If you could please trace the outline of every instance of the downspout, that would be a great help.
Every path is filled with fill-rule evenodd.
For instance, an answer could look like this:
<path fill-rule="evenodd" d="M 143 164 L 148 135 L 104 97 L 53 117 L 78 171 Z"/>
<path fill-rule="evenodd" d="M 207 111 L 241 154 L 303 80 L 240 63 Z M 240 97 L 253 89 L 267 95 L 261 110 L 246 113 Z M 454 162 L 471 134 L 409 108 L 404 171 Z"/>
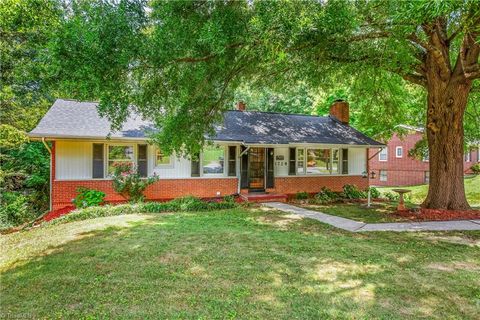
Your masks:
<path fill-rule="evenodd" d="M 368 157 L 369 152 L 369 148 L 366 149 L 367 155 L 366 171 L 367 175 L 368 187 L 370 187 L 370 160 L 374 158 L 376 156 L 381 152 L 383 148 L 379 148 L 377 152 L 375 153 L 370 157 Z M 369 192 L 369 197 L 370 195 L 370 191 Z M 370 188 L 368 189 L 370 190 Z"/>
<path fill-rule="evenodd" d="M 42 142 L 45 147 L 48 151 L 50 155 L 50 163 L 49 182 L 49 211 L 52 211 L 52 155 L 52 151 L 51 149 L 46 142 L 45 137 L 42 137 Z"/>
<path fill-rule="evenodd" d="M 240 195 L 241 187 L 241 166 L 242 164 L 241 159 L 244 154 L 250 149 L 250 146 L 246 146 L 245 143 L 242 142 L 242 145 L 246 147 L 246 149 L 240 153 L 238 157 L 240 165 L 240 173 L 238 179 L 237 187 L 237 191 L 238 195 Z"/>

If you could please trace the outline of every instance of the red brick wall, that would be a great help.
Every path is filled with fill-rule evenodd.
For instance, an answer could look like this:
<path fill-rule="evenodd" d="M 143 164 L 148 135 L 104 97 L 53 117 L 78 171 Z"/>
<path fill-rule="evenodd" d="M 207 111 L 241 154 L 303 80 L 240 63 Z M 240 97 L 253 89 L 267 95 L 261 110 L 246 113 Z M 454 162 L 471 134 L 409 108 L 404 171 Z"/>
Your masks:
<path fill-rule="evenodd" d="M 145 191 L 145 195 L 148 200 L 168 200 L 182 196 L 191 195 L 203 198 L 212 198 L 217 196 L 217 191 L 221 192 L 220 196 L 230 195 L 237 193 L 238 179 L 234 178 L 190 178 L 188 179 L 162 179 L 149 186 Z M 106 202 L 122 202 L 126 200 L 114 191 L 111 180 L 76 180 L 74 181 L 54 181 L 52 190 L 53 208 L 57 209 L 71 204 L 71 200 L 75 197 L 77 187 L 85 187 L 102 191 L 106 193 Z"/>
<path fill-rule="evenodd" d="M 187 195 L 192 195 L 203 198 L 212 198 L 217 196 L 217 191 L 220 191 L 222 196 L 233 194 L 237 193 L 238 179 L 234 178 L 214 178 L 210 179 L 200 178 L 192 178 L 188 179 L 162 179 L 149 186 L 145 192 L 147 200 L 167 200 Z M 322 176 L 320 177 L 279 177 L 275 178 L 275 188 L 269 191 L 277 193 L 294 194 L 299 192 L 318 193 L 324 186 L 334 191 L 342 191 L 344 184 L 353 184 L 362 189 L 368 188 L 368 180 L 359 176 Z M 53 184 L 52 196 L 53 202 L 53 208 L 57 209 L 71 204 L 71 200 L 75 197 L 77 187 L 84 187 L 98 190 L 106 192 L 106 202 L 124 202 L 125 200 L 122 196 L 116 193 L 113 189 L 111 180 L 86 180 L 60 181 L 56 180 Z"/>
<path fill-rule="evenodd" d="M 293 177 L 275 177 L 275 192 L 279 193 L 292 194 L 299 192 L 318 193 L 324 186 L 334 191 L 342 191 L 344 185 L 348 184 L 352 184 L 362 189 L 366 189 L 368 186 L 368 179 L 364 178 L 361 176 L 322 176 L 310 177 L 306 176 L 304 177 L 297 176 Z"/>
<path fill-rule="evenodd" d="M 413 133 L 401 138 L 397 135 L 394 135 L 387 144 L 388 148 L 388 161 L 379 161 L 379 155 L 374 155 L 379 149 L 369 149 L 369 158 L 374 157 L 369 162 L 369 172 L 375 171 L 376 175 L 375 179 L 370 179 L 370 185 L 387 186 L 396 186 L 421 184 L 425 183 L 425 171 L 429 171 L 429 162 L 413 159 L 408 156 L 408 153 L 422 137 L 421 132 Z M 471 162 L 464 162 L 465 173 L 469 173 L 469 169 L 477 160 L 477 150 L 471 152 Z M 403 158 L 396 158 L 396 146 L 403 146 Z M 380 181 L 380 170 L 387 170 L 387 181 Z"/>

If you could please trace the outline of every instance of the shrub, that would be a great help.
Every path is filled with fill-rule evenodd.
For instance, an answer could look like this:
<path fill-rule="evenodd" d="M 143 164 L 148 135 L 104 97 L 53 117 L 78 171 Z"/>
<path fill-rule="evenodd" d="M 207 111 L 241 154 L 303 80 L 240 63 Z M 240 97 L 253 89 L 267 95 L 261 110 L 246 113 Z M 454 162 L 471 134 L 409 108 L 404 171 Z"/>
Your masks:
<path fill-rule="evenodd" d="M 475 163 L 477 164 L 472 165 L 470 168 L 474 174 L 478 175 L 479 173 L 480 175 L 480 163 Z"/>
<path fill-rule="evenodd" d="M 194 211 L 203 211 L 227 209 L 236 207 L 238 205 L 233 201 L 208 202 L 192 196 L 180 198 L 167 202 L 152 202 L 132 204 L 97 206 L 77 209 L 66 215 L 60 217 L 47 223 L 53 224 L 90 219 L 95 218 L 127 214 L 140 213 L 150 213 L 173 212 L 185 211 L 189 212 Z"/>
<path fill-rule="evenodd" d="M 382 196 L 390 201 L 397 201 L 399 199 L 399 195 L 397 194 L 395 194 L 391 192 L 386 192 L 382 194 Z"/>
<path fill-rule="evenodd" d="M 343 193 L 345 198 L 350 199 L 362 199 L 367 197 L 367 194 L 364 192 L 358 189 L 357 186 L 348 184 L 343 186 Z"/>
<path fill-rule="evenodd" d="M 373 187 L 369 187 L 366 192 L 368 192 L 369 189 L 370 191 L 371 197 L 376 199 L 379 198 L 380 198 L 380 192 L 377 188 Z"/>
<path fill-rule="evenodd" d="M 145 178 L 140 177 L 136 169 L 132 163 L 128 162 L 115 162 L 113 165 L 114 171 L 112 175 L 113 183 L 113 187 L 115 191 L 123 195 L 124 197 L 133 202 L 140 202 L 144 200 L 143 192 L 148 186 L 158 180 L 157 176 Z"/>
<path fill-rule="evenodd" d="M 76 208 L 84 208 L 88 207 L 101 205 L 104 201 L 105 197 L 106 196 L 104 192 L 92 189 L 84 188 L 85 187 L 80 187 L 75 191 L 77 191 L 77 195 L 73 201 L 72 201 Z"/>
<path fill-rule="evenodd" d="M 13 227 L 29 221 L 35 218 L 35 213 L 29 205 L 27 197 L 19 193 L 15 192 L 2 192 L 0 195 L 0 228 L 3 229 Z"/>
<path fill-rule="evenodd" d="M 100 206 L 88 207 L 75 210 L 68 214 L 62 216 L 56 219 L 50 221 L 48 224 L 56 224 L 68 222 L 79 221 L 83 220 L 96 218 L 101 217 L 113 216 L 126 214 L 130 214 L 140 212 L 138 206 L 139 205 L 126 204 L 121 205 L 112 205 Z"/>
<path fill-rule="evenodd" d="M 297 192 L 295 196 L 295 199 L 299 200 L 303 200 L 308 199 L 309 195 L 307 192 Z"/>
<path fill-rule="evenodd" d="M 336 201 L 340 198 L 339 194 L 325 187 L 323 187 L 320 192 L 316 194 L 313 200 L 313 202 L 319 204 L 323 204 L 330 203 Z"/>

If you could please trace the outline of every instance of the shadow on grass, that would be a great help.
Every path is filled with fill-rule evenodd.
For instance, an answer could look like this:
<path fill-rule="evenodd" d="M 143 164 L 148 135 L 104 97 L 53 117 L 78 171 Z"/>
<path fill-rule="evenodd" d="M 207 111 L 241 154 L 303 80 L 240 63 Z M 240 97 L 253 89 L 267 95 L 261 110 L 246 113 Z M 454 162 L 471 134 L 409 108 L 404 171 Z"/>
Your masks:
<path fill-rule="evenodd" d="M 474 318 L 480 310 L 475 297 L 478 292 L 480 254 L 477 247 L 425 239 L 418 235 L 388 233 L 364 235 L 345 233 L 308 219 L 291 221 L 286 224 L 277 224 L 285 217 L 275 212 L 238 210 L 222 212 L 158 216 L 126 225 L 88 232 L 85 237 L 62 244 L 47 255 L 35 256 L 24 264 L 13 267 L 2 274 L 1 297 L 1 316 L 53 317 L 146 318 L 317 318 L 411 318 L 420 317 L 443 318 L 447 317 Z M 455 269 L 431 268 L 433 263 L 455 264 Z"/>

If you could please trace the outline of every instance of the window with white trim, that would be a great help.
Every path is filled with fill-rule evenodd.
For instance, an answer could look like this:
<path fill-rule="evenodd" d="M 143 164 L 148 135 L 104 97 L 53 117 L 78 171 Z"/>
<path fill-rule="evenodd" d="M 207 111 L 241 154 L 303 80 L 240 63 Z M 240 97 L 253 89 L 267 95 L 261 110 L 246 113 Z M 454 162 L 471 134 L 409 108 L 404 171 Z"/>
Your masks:
<path fill-rule="evenodd" d="M 403 147 L 399 146 L 397 146 L 396 149 L 396 158 L 402 158 L 403 156 Z"/>
<path fill-rule="evenodd" d="M 470 162 L 471 160 L 471 152 L 469 151 L 468 150 L 466 154 L 465 152 L 464 159 L 465 162 Z"/>
<path fill-rule="evenodd" d="M 331 174 L 331 149 L 307 149 L 307 164 L 306 166 L 307 174 Z"/>
<path fill-rule="evenodd" d="M 429 155 L 428 151 L 427 151 L 422 158 L 422 161 L 427 162 L 429 161 Z"/>
<path fill-rule="evenodd" d="M 155 157 L 155 167 L 171 167 L 173 164 L 172 156 L 169 156 L 164 153 L 160 148 L 156 148 Z"/>
<path fill-rule="evenodd" d="M 384 149 L 383 147 L 379 154 L 379 161 L 387 161 L 388 159 L 388 149 L 386 146 Z"/>
<path fill-rule="evenodd" d="M 305 164 L 304 166 L 305 159 L 304 155 L 305 153 L 305 149 L 301 148 L 297 148 L 296 153 L 297 151 L 297 173 L 298 175 L 302 175 L 305 174 Z"/>
<path fill-rule="evenodd" d="M 119 166 L 126 167 L 131 165 L 132 169 L 135 162 L 134 153 L 134 145 L 108 145 L 108 149 L 107 158 L 108 156 L 107 165 L 107 172 L 109 176 L 115 171 L 115 167 Z"/>
<path fill-rule="evenodd" d="M 430 173 L 429 171 L 425 171 L 424 174 L 424 183 L 428 184 L 430 179 Z"/>
<path fill-rule="evenodd" d="M 380 170 L 379 179 L 381 181 L 387 181 L 387 171 L 385 170 Z"/>
<path fill-rule="evenodd" d="M 203 151 L 202 160 L 203 175 L 223 175 L 224 171 L 225 160 L 225 148 L 218 146 L 206 146 Z"/>
<path fill-rule="evenodd" d="M 340 156 L 340 149 L 323 149 L 297 148 L 296 153 L 297 157 L 296 162 L 297 175 L 305 175 L 303 174 L 311 175 L 334 174 L 340 174 L 340 165 L 341 161 Z"/>

